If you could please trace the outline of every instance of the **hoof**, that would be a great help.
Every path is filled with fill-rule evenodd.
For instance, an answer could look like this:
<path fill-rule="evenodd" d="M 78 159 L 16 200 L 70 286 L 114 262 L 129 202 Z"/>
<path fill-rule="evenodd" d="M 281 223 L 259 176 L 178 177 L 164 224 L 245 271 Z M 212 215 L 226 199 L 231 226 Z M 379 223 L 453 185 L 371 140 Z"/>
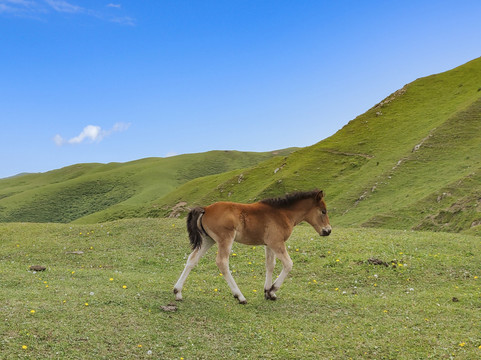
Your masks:
<path fill-rule="evenodd" d="M 274 301 L 277 300 L 277 297 L 275 293 L 271 293 L 271 290 L 265 290 L 265 298 L 266 300 L 270 300 Z"/>
<path fill-rule="evenodd" d="M 173 292 L 175 296 L 175 300 L 178 301 L 182 301 L 182 296 L 181 292 L 177 289 L 175 288 L 174 287 Z"/>
<path fill-rule="evenodd" d="M 235 296 L 233 297 L 239 301 L 239 304 L 247 304 L 247 300 L 245 298 L 242 300 L 240 300 L 238 295 L 233 295 Z"/>

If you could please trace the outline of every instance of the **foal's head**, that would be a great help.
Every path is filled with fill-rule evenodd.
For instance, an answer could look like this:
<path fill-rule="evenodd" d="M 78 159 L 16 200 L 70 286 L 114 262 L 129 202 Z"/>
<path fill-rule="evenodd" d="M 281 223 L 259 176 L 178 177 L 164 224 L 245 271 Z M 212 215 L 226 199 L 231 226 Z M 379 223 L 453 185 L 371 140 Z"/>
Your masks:
<path fill-rule="evenodd" d="M 324 200 L 324 195 L 323 191 L 317 191 L 313 199 L 314 201 L 314 206 L 309 211 L 306 217 L 306 221 L 322 236 L 329 236 L 332 230 L 327 213 L 327 209 L 326 204 Z"/>

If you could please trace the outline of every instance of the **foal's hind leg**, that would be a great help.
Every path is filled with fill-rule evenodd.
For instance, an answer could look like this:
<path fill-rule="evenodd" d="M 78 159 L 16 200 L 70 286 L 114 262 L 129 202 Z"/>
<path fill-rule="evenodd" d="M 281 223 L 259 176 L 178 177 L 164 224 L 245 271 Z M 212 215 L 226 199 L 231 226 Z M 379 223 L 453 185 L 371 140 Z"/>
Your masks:
<path fill-rule="evenodd" d="M 175 299 L 178 301 L 182 300 L 182 296 L 181 292 L 186 279 L 192 269 L 196 266 L 200 259 L 208 250 L 215 242 L 210 238 L 204 237 L 200 248 L 195 249 L 189 256 L 185 267 L 180 277 L 174 287 L 173 291 L 175 295 Z"/>

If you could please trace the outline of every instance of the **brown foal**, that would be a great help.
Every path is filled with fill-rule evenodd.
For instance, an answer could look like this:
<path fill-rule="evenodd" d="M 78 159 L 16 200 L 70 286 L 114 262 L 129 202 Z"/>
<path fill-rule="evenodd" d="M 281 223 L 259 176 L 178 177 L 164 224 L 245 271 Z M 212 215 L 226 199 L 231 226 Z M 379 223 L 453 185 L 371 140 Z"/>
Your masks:
<path fill-rule="evenodd" d="M 331 232 L 323 191 L 315 190 L 307 192 L 296 192 L 281 198 L 263 200 L 252 204 L 243 204 L 228 202 L 218 202 L 204 208 L 198 207 L 191 210 L 187 218 L 187 226 L 193 251 L 188 258 L 186 265 L 174 288 L 175 300 L 182 300 L 182 289 L 187 276 L 200 259 L 215 242 L 218 246 L 216 264 L 226 280 L 234 296 L 242 305 L 247 302 L 237 285 L 229 270 L 229 256 L 234 241 L 248 245 L 265 245 L 266 259 L 266 276 L 264 290 L 266 299 L 276 300 L 276 292 L 280 287 L 291 270 L 293 263 L 287 252 L 285 244 L 292 232 L 294 226 L 303 221 L 308 222 L 322 236 L 328 236 Z M 278 278 L 272 284 L 272 278 L 276 257 L 281 261 L 283 268 Z"/>

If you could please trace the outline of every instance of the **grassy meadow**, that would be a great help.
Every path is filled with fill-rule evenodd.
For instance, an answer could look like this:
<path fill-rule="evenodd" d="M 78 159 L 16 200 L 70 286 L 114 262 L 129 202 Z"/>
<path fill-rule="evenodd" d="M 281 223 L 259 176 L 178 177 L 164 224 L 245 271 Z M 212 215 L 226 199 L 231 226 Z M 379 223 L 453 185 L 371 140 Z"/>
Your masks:
<path fill-rule="evenodd" d="M 215 264 L 215 247 L 211 249 L 189 276 L 183 292 L 184 301 L 176 303 L 177 312 L 163 310 L 173 301 L 172 288 L 183 268 L 189 248 L 184 221 L 172 219 L 135 219 L 90 225 L 9 223 L 0 225 L 0 353 L 2 359 L 28 358 L 33 359 L 200 359 L 228 358 L 249 359 L 472 359 L 481 357 L 481 267 L 481 241 L 479 237 L 457 234 L 370 229 L 344 229 L 335 227 L 331 237 L 321 238 L 307 225 L 298 225 L 288 243 L 295 267 L 278 293 L 278 301 L 272 302 L 263 299 L 264 265 L 263 247 L 234 246 L 231 256 L 231 271 L 248 301 L 247 306 L 237 304 Z M 29 271 L 30 265 L 44 265 L 47 269 L 42 272 Z M 369 258 L 385 264 L 371 264 Z"/>

